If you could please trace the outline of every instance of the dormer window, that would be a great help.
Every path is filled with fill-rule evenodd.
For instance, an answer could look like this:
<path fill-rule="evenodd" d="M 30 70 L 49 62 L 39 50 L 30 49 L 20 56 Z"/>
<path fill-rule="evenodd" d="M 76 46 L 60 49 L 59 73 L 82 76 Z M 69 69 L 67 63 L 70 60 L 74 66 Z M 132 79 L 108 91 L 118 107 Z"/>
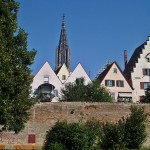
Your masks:
<path fill-rule="evenodd" d="M 148 53 L 145 58 L 146 58 L 147 62 L 150 62 L 150 53 Z"/>

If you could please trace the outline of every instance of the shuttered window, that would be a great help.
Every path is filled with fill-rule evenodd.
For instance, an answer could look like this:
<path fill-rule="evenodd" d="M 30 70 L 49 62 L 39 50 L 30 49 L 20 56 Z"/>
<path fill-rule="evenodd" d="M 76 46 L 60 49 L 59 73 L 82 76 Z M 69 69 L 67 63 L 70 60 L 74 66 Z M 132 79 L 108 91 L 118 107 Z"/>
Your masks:
<path fill-rule="evenodd" d="M 111 87 L 115 86 L 115 81 L 113 80 L 105 80 L 105 86 Z"/>
<path fill-rule="evenodd" d="M 143 89 L 144 89 L 144 82 L 140 82 L 140 88 Z"/>
<path fill-rule="evenodd" d="M 139 96 L 140 103 L 144 98 L 144 96 Z"/>
<path fill-rule="evenodd" d="M 143 75 L 146 75 L 146 69 L 144 67 L 143 71 Z"/>
<path fill-rule="evenodd" d="M 140 87 L 141 89 L 145 89 L 150 88 L 150 82 L 140 82 Z"/>
<path fill-rule="evenodd" d="M 143 71 L 143 75 L 145 75 L 150 76 L 150 69 L 146 68 L 143 68 L 142 71 Z"/>
<path fill-rule="evenodd" d="M 122 80 L 116 80 L 116 86 L 119 87 L 124 87 L 124 81 Z"/>

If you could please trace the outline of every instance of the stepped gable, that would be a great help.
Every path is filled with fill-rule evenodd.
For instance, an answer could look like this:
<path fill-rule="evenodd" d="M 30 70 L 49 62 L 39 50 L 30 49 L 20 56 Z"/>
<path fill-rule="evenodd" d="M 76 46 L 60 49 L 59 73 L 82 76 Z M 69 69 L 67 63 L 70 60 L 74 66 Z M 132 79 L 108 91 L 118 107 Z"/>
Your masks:
<path fill-rule="evenodd" d="M 142 49 L 143 51 L 144 47 L 147 43 L 147 41 L 143 43 L 143 44 L 136 48 L 133 54 L 130 59 L 125 68 L 124 73 L 127 79 L 131 79 L 131 73 L 133 70 L 133 69 L 138 61 L 138 58 L 140 58 L 140 54 L 142 54 Z"/>

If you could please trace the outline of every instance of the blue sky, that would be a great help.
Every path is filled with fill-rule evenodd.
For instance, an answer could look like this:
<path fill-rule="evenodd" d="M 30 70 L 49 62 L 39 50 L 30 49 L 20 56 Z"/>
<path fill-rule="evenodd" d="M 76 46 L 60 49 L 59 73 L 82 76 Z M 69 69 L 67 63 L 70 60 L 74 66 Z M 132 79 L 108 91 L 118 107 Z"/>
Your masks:
<path fill-rule="evenodd" d="M 61 28 L 62 18 L 64 12 L 66 19 L 67 37 L 69 46 L 71 51 L 71 70 L 73 70 L 77 65 L 80 62 L 83 66 L 92 79 L 96 77 L 97 74 L 106 63 L 108 60 L 115 61 L 119 64 L 122 69 L 124 69 L 124 58 L 123 56 L 124 50 L 128 50 L 128 61 L 131 56 L 136 47 L 137 47 L 147 40 L 150 35 L 150 0 L 17 0 L 20 4 L 19 14 L 18 21 L 19 26 L 24 29 L 28 34 L 28 49 L 30 50 L 34 48 L 37 52 L 34 63 L 31 67 L 33 71 L 32 74 L 36 74 L 45 62 L 48 61 L 53 69 L 55 66 L 55 51 L 57 47 L 59 40 Z"/>

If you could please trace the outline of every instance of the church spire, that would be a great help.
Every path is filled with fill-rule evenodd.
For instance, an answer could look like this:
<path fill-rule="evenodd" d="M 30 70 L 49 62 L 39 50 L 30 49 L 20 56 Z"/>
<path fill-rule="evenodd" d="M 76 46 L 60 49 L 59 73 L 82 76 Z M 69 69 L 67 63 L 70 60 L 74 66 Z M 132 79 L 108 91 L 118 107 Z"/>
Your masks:
<path fill-rule="evenodd" d="M 65 63 L 65 64 L 69 71 L 70 71 L 70 51 L 67 40 L 66 27 L 65 19 L 65 15 L 63 13 L 62 24 L 60 38 L 58 46 L 56 50 L 56 69 L 55 67 L 56 71 L 58 69 Z"/>

